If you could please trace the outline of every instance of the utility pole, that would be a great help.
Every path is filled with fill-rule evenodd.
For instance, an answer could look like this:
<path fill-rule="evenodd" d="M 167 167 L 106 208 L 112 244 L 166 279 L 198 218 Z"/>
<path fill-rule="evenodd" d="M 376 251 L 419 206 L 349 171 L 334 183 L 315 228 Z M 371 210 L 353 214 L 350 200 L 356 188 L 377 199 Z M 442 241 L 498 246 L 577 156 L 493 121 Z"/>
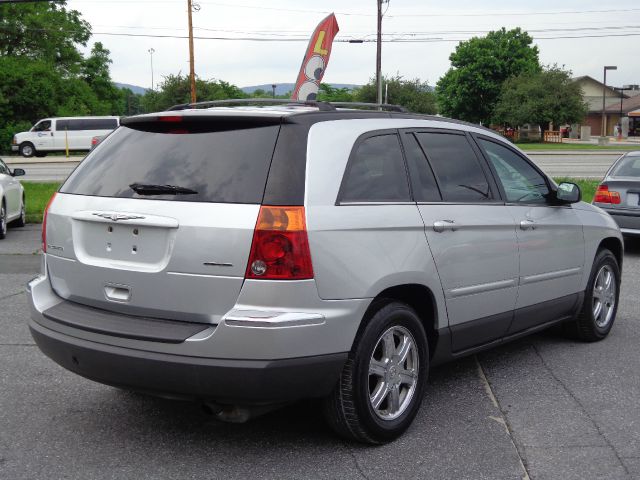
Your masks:
<path fill-rule="evenodd" d="M 383 0 L 377 0 L 377 44 L 376 67 L 376 76 L 377 98 L 377 103 L 380 104 L 382 103 L 382 86 L 381 63 L 381 54 L 382 32 L 382 6 Z"/>
<path fill-rule="evenodd" d="M 153 59 L 153 54 L 155 53 L 155 49 L 153 48 L 151 48 L 147 51 L 150 53 L 151 69 L 151 90 L 154 91 L 154 78 Z"/>
<path fill-rule="evenodd" d="M 196 103 L 196 87 L 195 78 L 194 55 L 194 45 L 193 32 L 192 13 L 193 9 L 192 0 L 187 0 L 188 6 L 188 18 L 189 40 L 189 49 L 190 71 L 190 79 L 191 99 L 191 103 Z"/>

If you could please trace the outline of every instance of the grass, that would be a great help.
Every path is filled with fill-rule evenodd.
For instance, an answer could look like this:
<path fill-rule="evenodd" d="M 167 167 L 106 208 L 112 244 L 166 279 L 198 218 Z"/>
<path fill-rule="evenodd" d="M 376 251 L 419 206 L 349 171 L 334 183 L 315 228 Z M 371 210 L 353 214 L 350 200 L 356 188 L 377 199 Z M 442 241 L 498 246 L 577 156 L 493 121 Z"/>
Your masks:
<path fill-rule="evenodd" d="M 28 223 L 41 223 L 42 221 L 43 212 L 51 196 L 57 191 L 61 184 L 57 182 L 46 183 L 22 181 L 25 190 L 26 202 L 26 219 Z"/>
<path fill-rule="evenodd" d="M 591 203 L 600 180 L 588 179 L 573 178 L 567 177 L 558 177 L 553 179 L 558 184 L 562 182 L 569 182 L 577 184 L 580 188 L 582 192 L 582 200 L 588 203 Z"/>
<path fill-rule="evenodd" d="M 617 151 L 640 150 L 640 144 L 636 145 L 616 145 L 614 141 L 607 146 L 602 146 L 591 144 L 554 143 L 515 143 L 518 147 L 524 151 L 551 150 L 549 151 L 558 150 L 582 150 L 605 151 Z"/>

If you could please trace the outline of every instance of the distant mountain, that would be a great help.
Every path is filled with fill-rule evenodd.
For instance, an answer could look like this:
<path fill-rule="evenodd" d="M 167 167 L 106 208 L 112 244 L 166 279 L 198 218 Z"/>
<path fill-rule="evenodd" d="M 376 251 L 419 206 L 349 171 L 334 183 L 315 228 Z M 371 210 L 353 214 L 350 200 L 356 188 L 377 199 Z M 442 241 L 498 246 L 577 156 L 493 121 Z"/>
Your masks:
<path fill-rule="evenodd" d="M 118 88 L 122 89 L 127 88 L 131 90 L 134 94 L 137 94 L 144 95 L 148 89 L 143 87 L 138 86 L 129 84 L 114 82 L 115 86 Z"/>
<path fill-rule="evenodd" d="M 272 84 L 262 84 L 264 85 L 259 85 L 243 87 L 240 89 L 244 92 L 248 94 L 252 94 L 256 90 L 261 89 L 270 94 L 272 91 Z M 287 93 L 293 90 L 296 84 L 293 83 L 281 83 L 276 85 L 276 95 L 282 95 Z M 331 86 L 335 88 L 347 88 L 351 90 L 355 88 L 358 88 L 362 85 L 348 84 L 333 84 L 332 82 Z"/>

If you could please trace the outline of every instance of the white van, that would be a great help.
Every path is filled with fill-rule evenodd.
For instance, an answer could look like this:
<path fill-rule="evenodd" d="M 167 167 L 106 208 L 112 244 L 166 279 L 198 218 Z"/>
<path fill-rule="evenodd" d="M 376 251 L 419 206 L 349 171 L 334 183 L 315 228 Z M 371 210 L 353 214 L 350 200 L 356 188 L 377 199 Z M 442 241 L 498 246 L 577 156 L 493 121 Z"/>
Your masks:
<path fill-rule="evenodd" d="M 49 152 L 65 151 L 68 143 L 69 150 L 90 150 L 93 137 L 107 135 L 119 126 L 120 120 L 117 116 L 105 116 L 103 117 L 64 117 L 43 119 L 38 122 L 27 132 L 22 132 L 15 135 L 12 142 L 12 151 L 18 151 L 23 157 L 44 156 Z"/>

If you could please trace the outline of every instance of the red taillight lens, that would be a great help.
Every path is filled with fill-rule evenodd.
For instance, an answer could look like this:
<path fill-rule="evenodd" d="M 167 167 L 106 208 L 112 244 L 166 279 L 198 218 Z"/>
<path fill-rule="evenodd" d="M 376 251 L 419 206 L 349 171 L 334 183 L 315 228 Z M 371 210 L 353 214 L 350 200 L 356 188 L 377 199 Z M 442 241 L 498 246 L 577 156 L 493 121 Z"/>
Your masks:
<path fill-rule="evenodd" d="M 178 123 L 183 121 L 183 117 L 181 116 L 159 116 L 157 121 L 163 122 L 174 123 Z"/>
<path fill-rule="evenodd" d="M 621 204 L 621 197 L 619 192 L 615 191 L 610 191 L 608 185 L 599 185 L 594 197 L 594 202 L 598 203 Z"/>
<path fill-rule="evenodd" d="M 44 209 L 42 228 L 42 249 L 45 254 L 47 250 L 46 245 L 47 247 L 46 237 L 47 223 L 48 211 L 50 207 L 56 196 L 56 193 L 54 193 L 47 204 L 45 210 Z"/>
<path fill-rule="evenodd" d="M 283 207 L 261 206 L 254 235 L 245 277 L 249 279 L 292 280 L 313 279 L 313 271 L 307 234 L 304 207 Z"/>

